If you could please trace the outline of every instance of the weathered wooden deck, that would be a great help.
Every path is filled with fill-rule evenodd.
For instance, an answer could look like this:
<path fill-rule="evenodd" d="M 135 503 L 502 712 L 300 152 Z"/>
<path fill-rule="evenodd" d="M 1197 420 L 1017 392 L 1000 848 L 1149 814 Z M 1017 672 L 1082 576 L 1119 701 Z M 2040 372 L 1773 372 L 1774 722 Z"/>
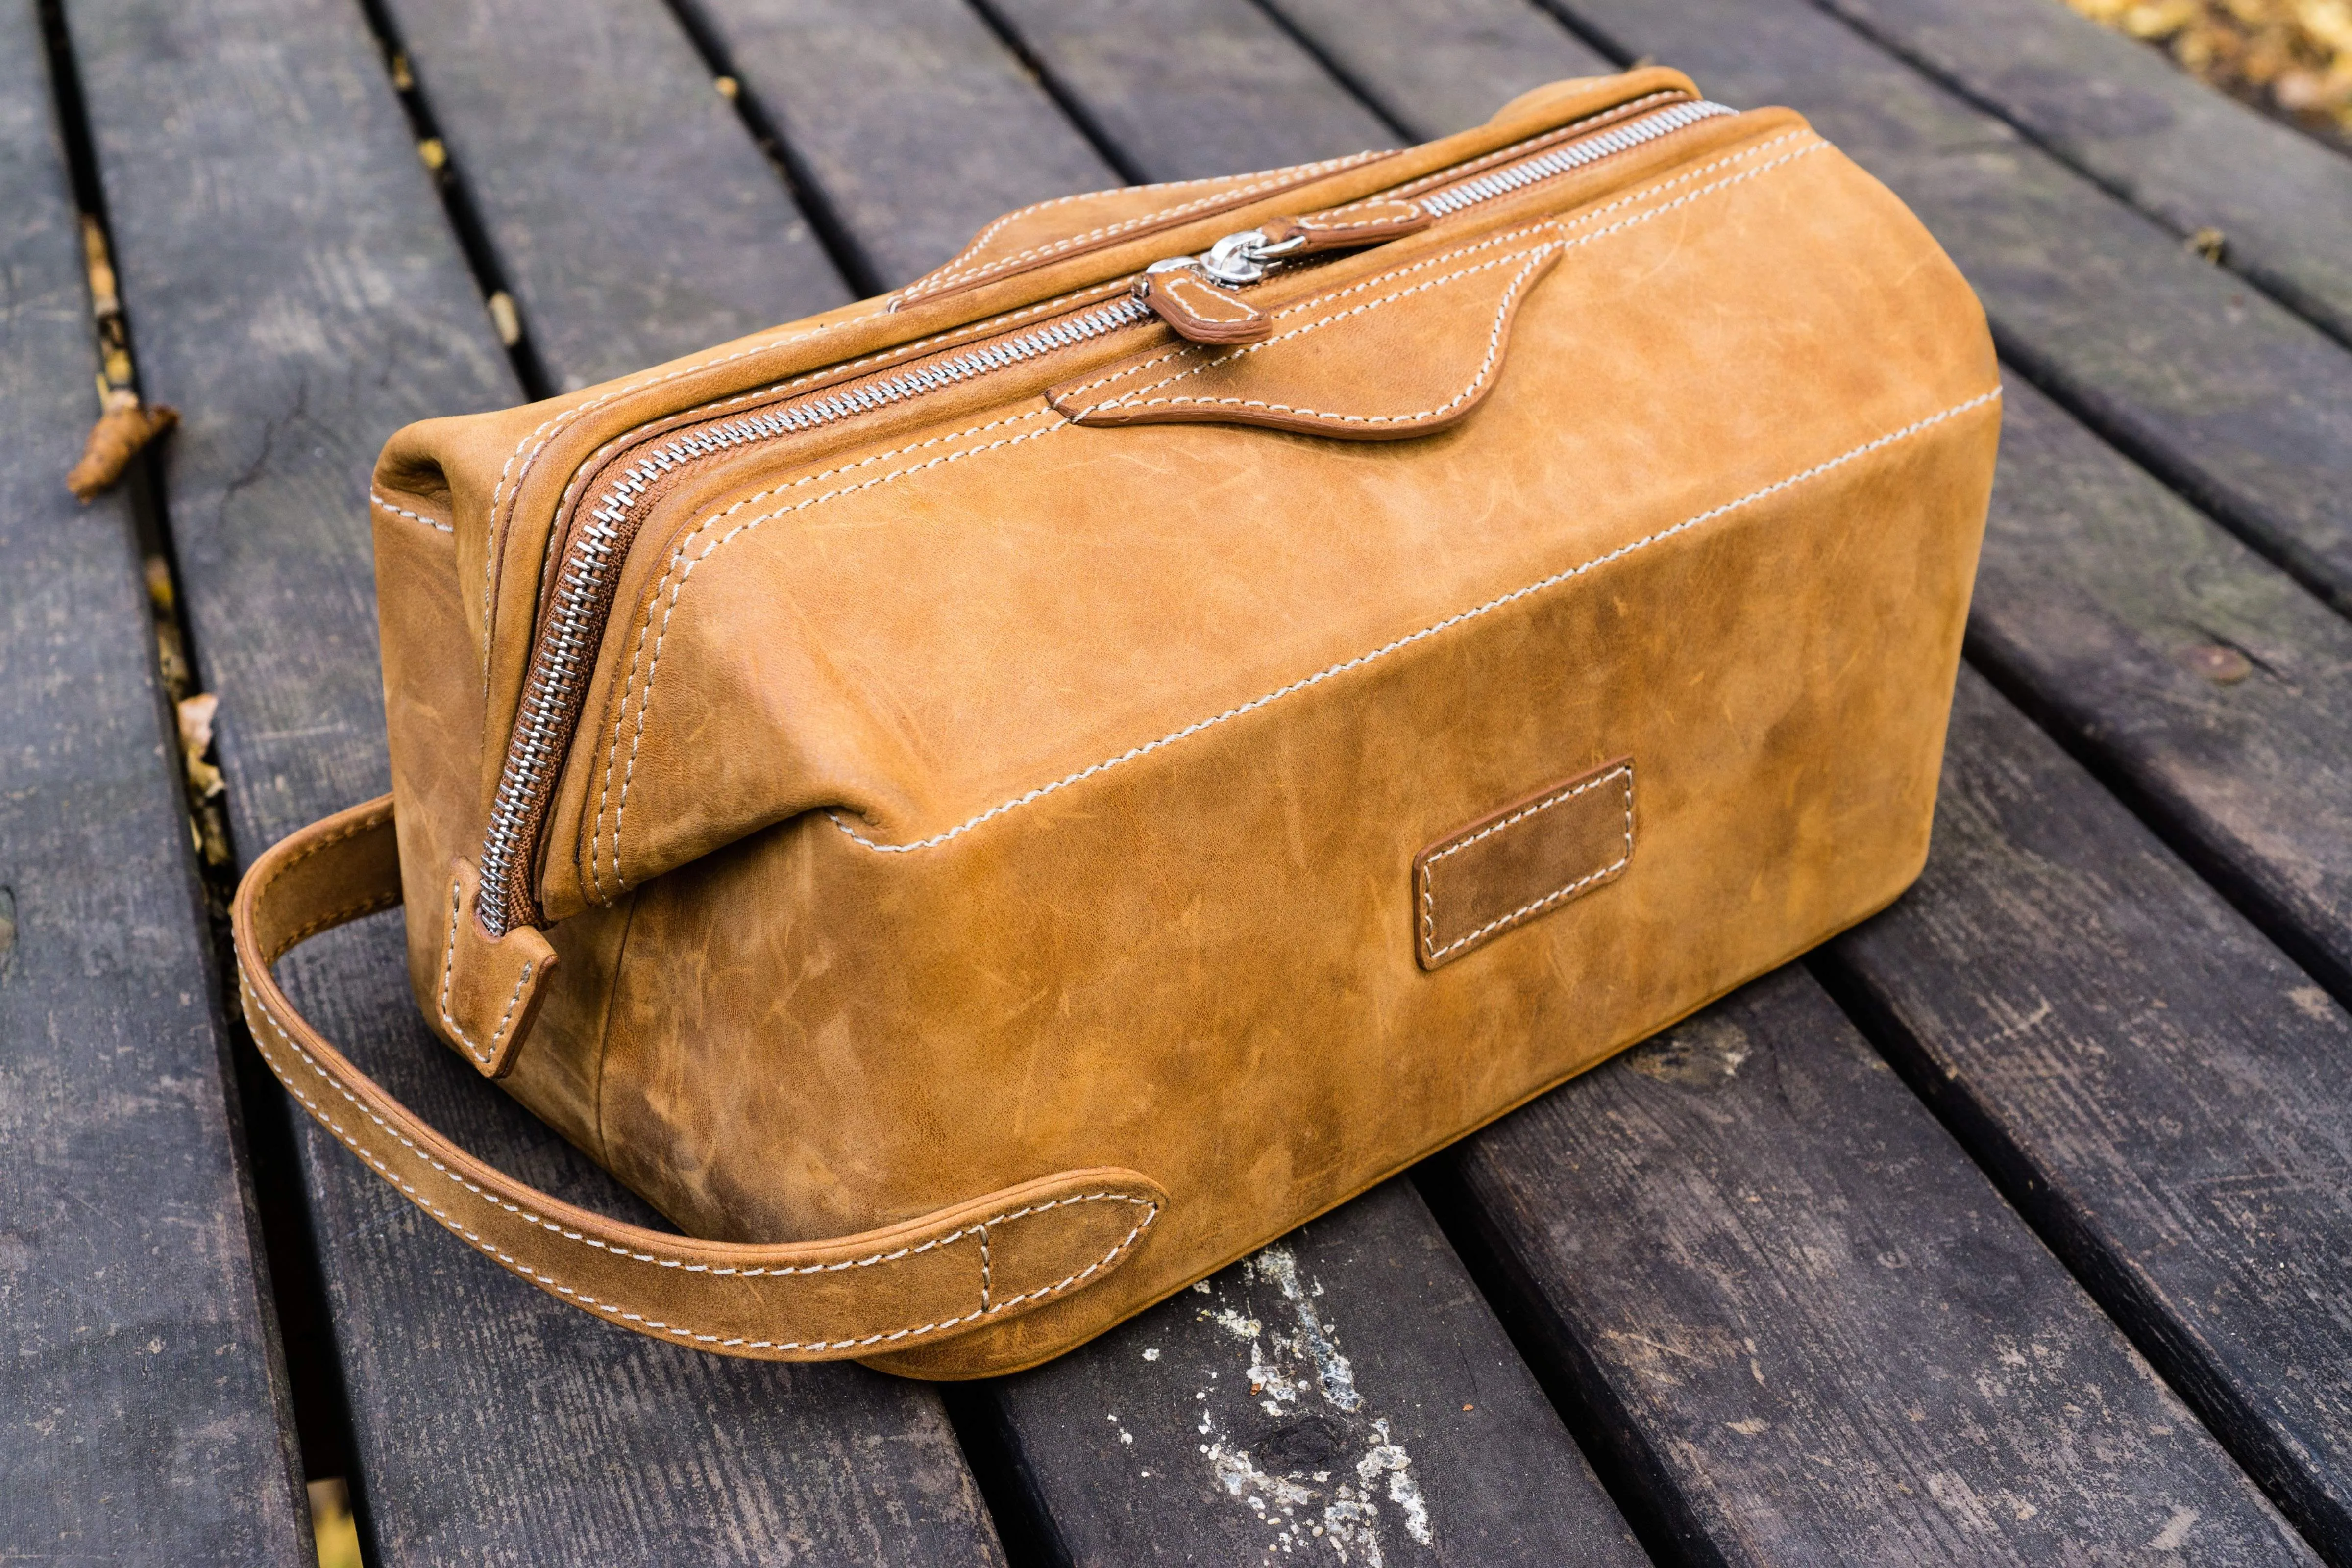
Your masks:
<path fill-rule="evenodd" d="M 2042 0 L 16 0 L 0 18 L 0 1560 L 175 1564 L 307 1561 L 306 1475 L 350 1478 L 372 1562 L 391 1563 L 2352 1563 L 2352 165 Z M 216 692 L 233 859 L 385 784 L 364 486 L 376 447 L 403 422 L 574 387 L 913 278 L 1003 208 L 1075 190 L 1283 164 L 1459 129 L 1527 87 L 1645 57 L 1681 66 L 1729 103 L 1792 103 L 1914 205 L 1981 292 L 2010 372 L 2004 446 L 1928 873 L 1888 914 L 1055 1364 L 992 1385 L 936 1389 L 841 1367 L 732 1363 L 615 1332 L 457 1247 L 286 1105 L 224 1006 L 215 920 L 229 866 L 192 849 L 157 636 L 184 642 L 197 689 Z M 297 997 L 397 1093 L 519 1176 L 641 1219 L 644 1207 L 432 1041 L 407 1001 L 390 916 L 300 954 Z M 97 407 L 79 205 L 107 224 L 142 387 L 185 423 L 115 494 L 80 510 L 59 483 Z M 2220 266 L 2182 243 L 2207 226 L 2227 236 Z M 520 339 L 502 343 L 489 295 L 510 299 Z"/>

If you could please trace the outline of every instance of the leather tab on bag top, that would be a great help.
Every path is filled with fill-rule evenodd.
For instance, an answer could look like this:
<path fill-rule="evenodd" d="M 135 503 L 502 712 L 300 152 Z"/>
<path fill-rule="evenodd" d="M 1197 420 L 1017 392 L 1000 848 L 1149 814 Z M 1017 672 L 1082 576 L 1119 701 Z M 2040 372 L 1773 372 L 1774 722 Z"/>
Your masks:
<path fill-rule="evenodd" d="M 1417 953 L 1422 968 L 1432 970 L 1624 874 L 1634 845 L 1633 760 L 1622 758 L 1513 804 L 1440 841 L 1418 856 L 1412 865 Z"/>
<path fill-rule="evenodd" d="M 1306 255 L 1334 249 L 1370 246 L 1420 232 L 1434 223 L 1433 216 L 1413 202 L 1374 198 L 1318 213 L 1276 218 L 1259 226 L 1268 247 L 1289 247 L 1285 255 Z"/>
<path fill-rule="evenodd" d="M 1507 357 L 1511 326 L 1520 302 L 1559 259 L 1560 242 L 1547 229 L 1501 244 L 1475 245 L 1285 306 L 1269 316 L 1267 341 L 1223 350 L 1207 346 L 1153 351 L 1048 392 L 1054 408 L 1076 425 L 1098 426 L 1183 422 L 1234 423 L 1358 439 L 1396 439 L 1440 430 L 1467 416 L 1496 383 Z M 1196 280 L 1195 289 L 1222 295 L 1213 284 Z"/>
<path fill-rule="evenodd" d="M 454 862 L 447 899 L 443 959 L 438 978 L 436 1012 L 441 1030 L 488 1079 L 501 1078 L 509 1071 L 534 1019 L 557 956 L 541 931 L 519 925 L 495 940 L 484 931 L 474 911 L 479 879 L 473 865 L 460 856 Z"/>

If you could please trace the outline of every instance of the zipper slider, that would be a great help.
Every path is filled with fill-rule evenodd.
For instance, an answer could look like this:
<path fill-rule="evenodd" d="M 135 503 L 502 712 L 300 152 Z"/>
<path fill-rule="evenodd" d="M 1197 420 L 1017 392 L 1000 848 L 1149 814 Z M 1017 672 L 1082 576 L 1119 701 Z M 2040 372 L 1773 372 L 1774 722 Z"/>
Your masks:
<path fill-rule="evenodd" d="M 1171 257 L 1151 264 L 1134 282 L 1135 296 L 1179 333 L 1192 342 L 1214 344 L 1242 344 L 1260 342 L 1271 335 L 1272 319 L 1228 290 L 1262 280 L 1275 258 L 1303 247 L 1301 242 L 1276 243 L 1263 230 L 1253 229 L 1224 236 L 1201 255 Z"/>
<path fill-rule="evenodd" d="M 1202 254 L 1167 258 L 1151 264 L 1135 282 L 1134 295 L 1183 337 L 1205 344 L 1243 344 L 1260 342 L 1271 335 L 1272 320 L 1230 290 L 1263 280 L 1274 262 L 1285 257 L 1379 244 L 1425 229 L 1435 218 L 1412 202 L 1372 199 L 1319 214 L 1276 218 L 1261 227 L 1224 236 Z"/>

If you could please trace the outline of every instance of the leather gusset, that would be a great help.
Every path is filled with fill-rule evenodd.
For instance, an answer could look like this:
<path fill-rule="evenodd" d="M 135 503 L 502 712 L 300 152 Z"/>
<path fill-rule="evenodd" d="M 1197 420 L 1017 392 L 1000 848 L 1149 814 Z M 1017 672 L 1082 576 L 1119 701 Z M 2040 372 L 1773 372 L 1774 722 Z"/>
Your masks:
<path fill-rule="evenodd" d="M 975 285 L 1038 262 L 1143 238 L 1263 201 L 1276 199 L 1326 176 L 1397 156 L 1390 150 L 1370 150 L 1355 154 L 1276 170 L 1207 179 L 1132 186 L 1061 198 L 1008 214 L 982 230 L 959 256 L 891 296 L 893 309 Z"/>

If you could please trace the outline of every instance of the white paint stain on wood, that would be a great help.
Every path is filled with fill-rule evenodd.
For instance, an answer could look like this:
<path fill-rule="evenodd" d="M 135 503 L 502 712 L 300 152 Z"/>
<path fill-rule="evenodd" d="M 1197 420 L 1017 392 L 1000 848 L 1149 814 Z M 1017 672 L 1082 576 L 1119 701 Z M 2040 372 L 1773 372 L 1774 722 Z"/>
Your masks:
<path fill-rule="evenodd" d="M 1198 1387 L 1200 1450 L 1219 1490 L 1265 1527 L 1267 1552 L 1371 1568 L 1386 1568 L 1403 1538 L 1423 1548 L 1433 1545 L 1433 1525 L 1408 1450 L 1393 1437 L 1390 1417 L 1371 1415 L 1342 1345 L 1341 1331 L 1320 1311 L 1321 1286 L 1301 1271 L 1292 1247 L 1277 1242 L 1244 1262 L 1235 1292 L 1229 1276 L 1194 1287 L 1213 1298 L 1198 1314 L 1245 1345 L 1246 1389 L 1241 1405 L 1211 1402 L 1209 1387 Z"/>

